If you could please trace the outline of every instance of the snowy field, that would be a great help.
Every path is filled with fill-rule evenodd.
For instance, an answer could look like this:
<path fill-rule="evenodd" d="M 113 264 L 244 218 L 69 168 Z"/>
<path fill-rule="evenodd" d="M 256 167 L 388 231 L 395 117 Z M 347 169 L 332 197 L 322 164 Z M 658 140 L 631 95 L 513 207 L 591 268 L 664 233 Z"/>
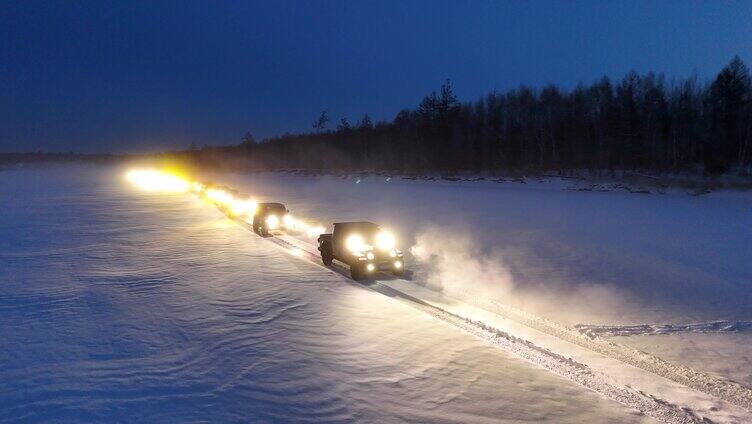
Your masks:
<path fill-rule="evenodd" d="M 420 281 L 430 280 L 443 289 L 468 290 L 499 299 L 539 315 L 569 325 L 695 324 L 724 320 L 737 325 L 739 331 L 679 331 L 662 335 L 618 337 L 619 342 L 658 354 L 666 359 L 691 361 L 692 366 L 752 386 L 752 244 L 752 192 L 722 192 L 696 197 L 681 192 L 659 195 L 568 191 L 565 181 L 516 183 L 468 182 L 423 182 L 381 177 L 347 178 L 265 174 L 209 176 L 253 193 L 287 202 L 292 211 L 317 218 L 322 222 L 365 218 L 391 225 L 401 240 L 424 258 L 433 254 L 441 258 L 430 266 L 412 261 Z"/>
<path fill-rule="evenodd" d="M 223 217 L 218 211 L 190 195 L 144 195 L 123 183 L 120 168 L 67 168 L 0 171 L 0 197 L 5 205 L 0 223 L 0 419 L 38 421 L 195 421 L 274 422 L 280 421 L 453 422 L 651 422 L 649 418 L 416 309 L 292 255 Z M 752 195 L 728 192 L 695 197 L 678 194 L 652 195 L 566 191 L 559 183 L 420 182 L 380 177 L 362 178 L 312 177 L 283 174 L 229 175 L 206 176 L 269 201 L 284 201 L 295 214 L 325 223 L 343 220 L 373 220 L 394 229 L 407 255 L 413 285 L 500 301 L 568 326 L 579 325 L 620 343 L 752 387 L 752 331 L 747 323 L 752 320 Z"/>

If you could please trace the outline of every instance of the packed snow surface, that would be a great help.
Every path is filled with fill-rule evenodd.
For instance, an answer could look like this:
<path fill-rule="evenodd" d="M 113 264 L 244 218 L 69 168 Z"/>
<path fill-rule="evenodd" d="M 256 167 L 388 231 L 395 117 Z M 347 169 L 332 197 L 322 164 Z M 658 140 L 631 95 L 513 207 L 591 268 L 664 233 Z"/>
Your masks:
<path fill-rule="evenodd" d="M 679 193 L 573 192 L 560 182 L 425 182 L 378 176 L 345 177 L 275 174 L 201 176 L 252 194 L 259 200 L 284 202 L 297 216 L 323 223 L 350 220 L 373 220 L 395 231 L 406 254 L 410 280 L 385 280 L 361 286 L 297 254 L 316 247 L 293 237 L 258 238 L 194 196 L 144 194 L 122 183 L 120 169 L 70 168 L 0 171 L 0 194 L 7 204 L 0 225 L 0 317 L 2 373 L 0 419 L 92 421 L 112 419 L 246 421 L 428 421 L 469 422 L 539 420 L 557 422 L 650 420 L 624 404 L 667 422 L 697 422 L 708 416 L 717 421 L 744 422 L 749 416 L 750 325 L 752 241 L 749 194 L 728 192 L 695 197 Z M 273 244 L 277 240 L 301 247 L 290 250 Z"/>
<path fill-rule="evenodd" d="M 0 171 L 0 197 L 3 201 L 0 242 L 0 421 L 262 422 L 406 422 L 646 422 L 647 417 L 491 345 L 432 316 L 290 254 L 241 228 L 193 196 L 141 194 L 120 179 L 121 169 L 67 168 Z M 354 183 L 343 180 L 329 190 L 329 183 L 298 177 L 264 176 L 265 180 L 244 176 L 248 190 L 294 204 L 294 208 L 322 220 L 334 212 L 375 219 L 389 217 L 378 212 L 401 201 L 387 190 L 364 190 L 360 197 L 335 192 Z M 390 221 L 403 235 L 415 221 L 442 223 L 445 216 L 465 209 L 450 198 L 457 193 L 450 186 L 447 203 L 434 193 L 436 211 L 412 210 L 410 201 L 390 216 L 412 218 Z M 418 185 L 401 188 L 417 200 L 430 188 Z M 384 206 L 362 201 L 369 196 L 385 198 Z"/>
<path fill-rule="evenodd" d="M 713 322 L 739 323 L 728 332 L 619 338 L 619 342 L 673 360 L 690 359 L 692 367 L 751 386 L 752 344 L 746 334 L 752 313 L 752 192 L 729 191 L 693 196 L 680 191 L 657 194 L 618 192 L 572 191 L 565 180 L 478 181 L 474 182 L 424 181 L 385 176 L 313 176 L 277 173 L 248 175 L 209 175 L 205 178 L 221 180 L 249 192 L 286 202 L 292 211 L 327 222 L 362 218 L 389 225 L 416 258 L 407 257 L 408 267 L 416 271 L 416 279 L 445 291 L 470 291 L 490 299 L 496 299 L 565 325 L 646 326 L 653 329 L 674 327 L 698 330 Z M 716 359 L 700 346 L 724 353 Z"/>

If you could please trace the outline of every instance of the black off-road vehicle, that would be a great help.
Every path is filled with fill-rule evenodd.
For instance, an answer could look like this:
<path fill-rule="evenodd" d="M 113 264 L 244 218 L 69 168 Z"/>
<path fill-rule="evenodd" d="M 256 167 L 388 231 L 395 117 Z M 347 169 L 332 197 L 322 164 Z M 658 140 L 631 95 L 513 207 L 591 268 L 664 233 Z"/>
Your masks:
<path fill-rule="evenodd" d="M 289 212 L 283 203 L 259 203 L 257 206 L 256 212 L 253 218 L 253 231 L 264 237 L 270 236 L 270 231 L 279 229 L 284 225 L 285 217 Z"/>
<path fill-rule="evenodd" d="M 371 222 L 342 222 L 334 224 L 334 228 L 332 234 L 321 234 L 318 239 L 319 249 L 323 263 L 329 267 L 335 259 L 350 266 L 351 275 L 354 280 L 360 280 L 369 275 L 373 275 L 380 271 L 387 271 L 397 276 L 401 276 L 404 271 L 403 253 L 396 248 L 393 235 Z"/>

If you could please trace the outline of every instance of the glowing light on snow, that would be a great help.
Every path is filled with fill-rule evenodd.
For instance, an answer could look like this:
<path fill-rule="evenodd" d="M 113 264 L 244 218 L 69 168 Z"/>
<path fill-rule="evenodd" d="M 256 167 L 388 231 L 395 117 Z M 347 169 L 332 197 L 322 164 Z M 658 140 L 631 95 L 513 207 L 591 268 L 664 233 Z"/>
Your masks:
<path fill-rule="evenodd" d="M 308 237 L 313 238 L 317 238 L 317 237 L 322 234 L 327 230 L 322 226 L 312 226 L 314 227 L 309 227 L 306 232 L 307 232 Z"/>
<path fill-rule="evenodd" d="M 140 189 L 147 191 L 162 192 L 171 192 L 175 193 L 182 192 L 186 192 L 190 186 L 187 181 L 174 174 L 166 172 L 154 170 L 131 170 L 126 173 L 125 178 L 131 183 Z"/>
<path fill-rule="evenodd" d="M 284 215 L 283 220 L 283 225 L 287 230 L 299 232 L 297 231 L 304 231 L 309 227 L 305 222 L 294 217 L 289 213 Z"/>

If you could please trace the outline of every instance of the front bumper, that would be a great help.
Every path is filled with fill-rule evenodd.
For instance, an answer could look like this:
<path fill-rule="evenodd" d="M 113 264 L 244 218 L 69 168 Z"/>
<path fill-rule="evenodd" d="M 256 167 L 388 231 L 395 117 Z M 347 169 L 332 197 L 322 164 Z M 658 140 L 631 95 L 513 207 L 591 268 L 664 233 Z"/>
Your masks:
<path fill-rule="evenodd" d="M 362 266 L 366 273 L 375 273 L 381 271 L 387 271 L 391 272 L 396 271 L 401 271 L 404 267 L 404 261 L 401 252 L 393 256 L 381 254 L 378 255 L 374 254 L 372 258 L 364 255 L 357 258 L 359 264 Z"/>

